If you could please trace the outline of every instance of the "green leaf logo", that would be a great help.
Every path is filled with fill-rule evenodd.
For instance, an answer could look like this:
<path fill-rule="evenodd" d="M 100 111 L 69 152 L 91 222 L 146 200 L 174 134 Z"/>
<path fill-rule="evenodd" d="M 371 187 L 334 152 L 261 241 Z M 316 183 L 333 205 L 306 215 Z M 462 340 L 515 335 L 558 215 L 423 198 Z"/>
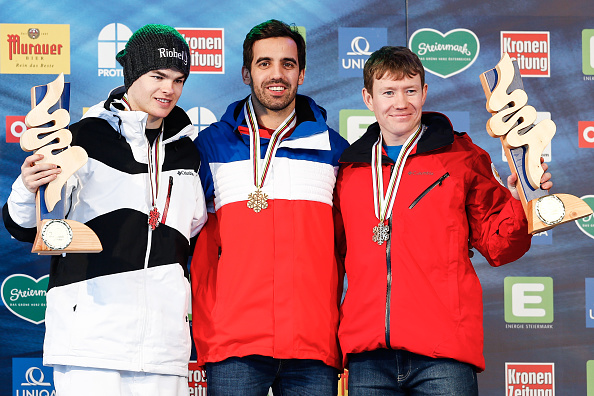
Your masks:
<path fill-rule="evenodd" d="M 427 71 L 443 78 L 448 78 L 463 71 L 472 65 L 478 56 L 480 48 L 478 37 L 472 31 L 465 29 L 454 29 L 444 34 L 434 29 L 425 28 L 416 31 L 412 35 L 409 41 L 409 48 L 418 55 L 424 66 Z"/>
<path fill-rule="evenodd" d="M 45 275 L 37 280 L 27 275 L 21 274 L 15 274 L 6 278 L 2 284 L 1 289 L 2 299 L 4 304 L 12 313 L 21 318 L 35 324 L 39 324 L 45 321 L 46 301 L 46 292 L 49 280 L 49 275 Z"/>
<path fill-rule="evenodd" d="M 589 215 L 589 216 L 576 220 L 575 222 L 580 230 L 589 237 L 594 239 L 594 215 Z M 594 195 L 585 195 L 587 196 L 580 197 L 590 208 L 594 209 Z"/>

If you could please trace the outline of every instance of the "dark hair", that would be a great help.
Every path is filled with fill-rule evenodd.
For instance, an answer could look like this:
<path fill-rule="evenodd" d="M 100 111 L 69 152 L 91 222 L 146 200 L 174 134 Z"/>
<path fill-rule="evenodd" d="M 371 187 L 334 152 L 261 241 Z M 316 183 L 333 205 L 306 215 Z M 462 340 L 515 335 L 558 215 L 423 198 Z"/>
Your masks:
<path fill-rule="evenodd" d="M 293 40 L 297 46 L 299 70 L 304 70 L 306 62 L 306 46 L 304 38 L 298 31 L 295 25 L 289 25 L 281 21 L 272 19 L 253 27 L 247 34 L 243 44 L 243 66 L 250 70 L 253 59 L 253 46 L 256 41 L 269 38 L 282 37 L 287 37 Z"/>
<path fill-rule="evenodd" d="M 420 76 L 422 88 L 425 84 L 425 73 L 424 68 L 418 56 L 406 47 L 398 46 L 385 46 L 371 54 L 364 67 L 364 87 L 371 95 L 373 86 L 374 79 L 381 79 L 387 74 L 395 79 L 402 79 L 405 75 L 412 78 L 416 75 Z"/>

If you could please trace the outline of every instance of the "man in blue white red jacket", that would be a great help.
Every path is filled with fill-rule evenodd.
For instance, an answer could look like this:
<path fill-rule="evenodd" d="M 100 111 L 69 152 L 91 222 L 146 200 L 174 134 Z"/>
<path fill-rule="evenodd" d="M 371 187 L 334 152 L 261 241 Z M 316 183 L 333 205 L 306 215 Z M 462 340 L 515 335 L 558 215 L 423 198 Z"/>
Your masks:
<path fill-rule="evenodd" d="M 443 114 L 422 112 L 427 93 L 423 66 L 416 55 L 405 47 L 383 47 L 371 55 L 364 68 L 363 100 L 378 119 L 366 133 L 343 153 L 336 188 L 337 233 L 341 254 L 344 258 L 348 287 L 342 307 L 339 334 L 341 350 L 349 368 L 349 395 L 413 395 L 422 394 L 467 396 L 479 394 L 475 372 L 484 370 L 481 285 L 469 258 L 468 241 L 495 267 L 518 259 L 529 249 L 532 236 L 528 234 L 527 221 L 515 187 L 516 175 L 508 177 L 508 190 L 499 181 L 487 153 L 472 142 L 468 135 L 454 131 L 448 119 Z M 541 180 L 543 190 L 551 187 L 550 174 L 545 173 Z"/>
<path fill-rule="evenodd" d="M 305 64 L 305 42 L 296 29 L 276 20 L 270 20 L 252 28 L 244 42 L 242 78 L 251 88 L 251 96 L 230 105 L 221 120 L 200 133 L 196 141 L 202 161 L 200 175 L 210 209 L 208 224 L 199 236 L 191 270 L 193 293 L 193 331 L 200 364 L 206 364 L 209 394 L 266 395 L 270 387 L 279 395 L 287 391 L 309 395 L 336 394 L 338 369 L 342 364 L 337 342 L 338 308 L 342 287 L 342 276 L 334 254 L 333 216 L 333 194 L 340 155 L 348 143 L 326 124 L 326 112 L 309 97 L 297 95 L 297 87 L 303 83 Z"/>
<path fill-rule="evenodd" d="M 96 233 L 104 249 L 99 253 L 71 253 L 52 256 L 47 301 L 44 365 L 54 366 L 54 382 L 58 396 L 117 395 L 188 396 L 188 365 L 191 349 L 188 309 L 190 288 L 187 263 L 191 251 L 190 238 L 197 234 L 206 220 L 206 209 L 198 173 L 200 159 L 192 140 L 195 129 L 186 113 L 176 105 L 190 71 L 189 48 L 183 37 L 171 26 L 150 24 L 137 30 L 116 57 L 123 67 L 125 86 L 114 89 L 107 100 L 91 107 L 80 121 L 70 126 L 73 138 L 72 143 L 85 149 L 90 159 L 66 182 L 64 204 L 67 218 L 84 223 Z M 3 211 L 4 225 L 16 239 L 32 242 L 36 234 L 35 193 L 39 187 L 55 179 L 60 170 L 51 160 L 42 163 L 42 155 L 34 154 L 26 158 Z"/>

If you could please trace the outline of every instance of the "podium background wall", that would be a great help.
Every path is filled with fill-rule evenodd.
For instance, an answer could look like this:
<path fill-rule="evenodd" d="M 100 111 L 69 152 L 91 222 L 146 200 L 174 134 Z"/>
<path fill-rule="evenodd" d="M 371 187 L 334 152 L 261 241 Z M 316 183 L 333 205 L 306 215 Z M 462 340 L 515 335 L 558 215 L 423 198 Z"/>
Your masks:
<path fill-rule="evenodd" d="M 594 206 L 594 128 L 594 82 L 589 29 L 594 29 L 594 4 L 588 0 L 535 0 L 490 2 L 460 1 L 350 0 L 251 1 L 225 0 L 217 2 L 172 0 L 158 4 L 141 1 L 101 1 L 85 2 L 65 0 L 55 3 L 40 1 L 17 2 L 2 0 L 0 4 L 0 124 L 5 132 L 0 140 L 0 203 L 4 205 L 26 154 L 15 141 L 20 119 L 30 110 L 30 87 L 49 83 L 63 70 L 71 86 L 71 123 L 82 117 L 83 109 L 105 99 L 112 88 L 124 84 L 120 66 L 104 67 L 112 55 L 100 51 L 104 43 L 126 42 L 126 36 L 108 36 L 110 27 L 133 31 L 147 23 L 163 23 L 179 28 L 202 28 L 223 36 L 223 49 L 212 51 L 222 57 L 222 67 L 199 67 L 190 75 L 179 103 L 190 115 L 198 129 L 221 117 L 228 104 L 249 94 L 249 88 L 241 82 L 242 42 L 249 28 L 272 17 L 304 28 L 308 48 L 305 81 L 298 92 L 311 96 L 328 111 L 329 125 L 349 138 L 357 134 L 357 116 L 366 108 L 361 98 L 362 71 L 359 67 L 370 52 L 384 45 L 407 45 L 415 32 L 433 44 L 454 36 L 452 30 L 463 29 L 463 41 L 476 36 L 478 53 L 463 55 L 469 59 L 430 65 L 434 69 L 427 73 L 428 97 L 424 110 L 439 111 L 451 117 L 456 130 L 468 132 L 473 141 L 489 152 L 503 179 L 510 173 L 507 163 L 503 162 L 500 143 L 484 130 L 489 116 L 478 75 L 496 65 L 502 54 L 502 31 L 522 41 L 533 32 L 546 33 L 548 57 L 543 77 L 522 77 L 530 105 L 557 124 L 557 133 L 546 156 L 554 177 L 553 192 L 568 193 L 581 197 Z M 559 395 L 594 395 L 594 351 L 594 262 L 594 219 L 587 218 L 534 237 L 532 249 L 517 262 L 492 269 L 478 252 L 472 260 L 483 285 L 486 371 L 478 376 L 482 395 L 502 395 L 506 388 L 506 363 L 552 363 L 555 393 Z M 31 245 L 13 240 L 2 226 L 0 230 L 0 283 L 4 284 L 0 306 L 0 395 L 16 395 L 25 381 L 41 390 L 39 370 L 27 379 L 19 371 L 26 358 L 41 358 L 45 324 L 34 318 L 35 303 L 21 296 L 24 306 L 9 308 L 11 287 L 21 287 L 24 294 L 39 287 L 49 270 L 49 259 L 30 254 Z M 9 60 L 9 35 L 22 34 L 40 25 L 40 39 L 50 30 L 50 41 L 64 43 L 60 56 L 43 55 Z M 530 298 L 518 302 L 506 287 L 518 282 L 542 285 L 542 292 L 527 293 Z M 526 308 L 526 318 L 517 317 L 511 307 L 520 305 Z M 61 25 L 56 31 L 69 33 L 69 39 L 44 25 Z M 511 383 L 517 389 L 536 385 Z M 419 324 L 423 325 L 423 313 L 419 311 Z M 455 73 L 443 71 L 452 66 Z"/>

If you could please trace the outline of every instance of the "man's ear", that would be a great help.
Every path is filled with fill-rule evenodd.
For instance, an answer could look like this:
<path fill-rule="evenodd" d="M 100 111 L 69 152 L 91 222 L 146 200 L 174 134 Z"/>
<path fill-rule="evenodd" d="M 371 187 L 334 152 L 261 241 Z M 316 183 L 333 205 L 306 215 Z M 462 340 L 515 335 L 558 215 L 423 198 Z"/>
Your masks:
<path fill-rule="evenodd" d="M 365 103 L 369 110 L 374 111 L 373 104 L 373 98 L 371 93 L 366 90 L 366 88 L 363 88 L 362 91 L 362 95 L 364 103 Z"/>
<path fill-rule="evenodd" d="M 244 66 L 242 66 L 242 77 L 244 84 L 249 85 L 251 84 L 251 74 L 249 70 Z"/>

